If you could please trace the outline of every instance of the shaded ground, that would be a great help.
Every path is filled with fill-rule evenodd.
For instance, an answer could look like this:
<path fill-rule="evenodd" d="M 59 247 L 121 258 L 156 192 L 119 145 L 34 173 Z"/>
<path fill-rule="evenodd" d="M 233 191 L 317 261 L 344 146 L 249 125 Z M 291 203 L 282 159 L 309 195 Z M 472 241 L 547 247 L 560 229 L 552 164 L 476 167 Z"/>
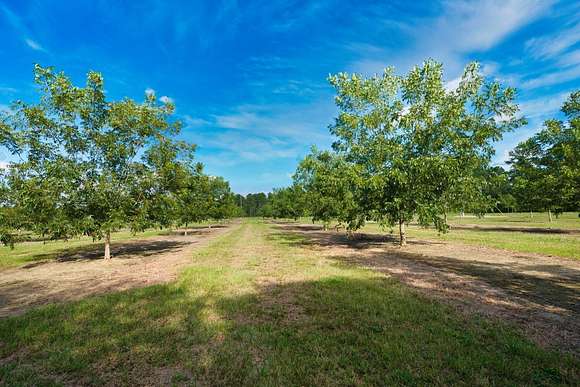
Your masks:
<path fill-rule="evenodd" d="M 491 225 L 463 224 L 452 224 L 450 227 L 451 229 L 466 230 L 488 231 L 511 232 L 520 232 L 544 234 L 568 234 L 572 235 L 576 234 L 580 234 L 580 229 L 549 228 L 542 227 L 524 226 Z"/>
<path fill-rule="evenodd" d="M 296 235 L 295 244 L 306 244 L 325 254 L 332 259 L 371 268 L 397 278 L 406 284 L 430 296 L 451 304 L 464 312 L 478 314 L 509 321 L 520 327 L 534 340 L 544 346 L 558 348 L 576 353 L 580 352 L 580 262 L 564 259 L 454 243 L 410 239 L 408 248 L 402 249 L 395 245 L 395 239 L 388 235 L 360 234 L 357 239 L 349 240 L 344 234 L 322 230 L 312 225 L 278 224 L 280 232 Z"/>
<path fill-rule="evenodd" d="M 102 259 L 102 245 L 98 244 L 76 248 L 63 252 L 56 261 L 43 261 L 31 263 L 19 268 L 0 271 L 0 317 L 21 314 L 32 307 L 48 303 L 77 300 L 90 295 L 139 287 L 165 282 L 175 279 L 178 272 L 191 261 L 191 252 L 227 230 L 227 226 L 215 228 L 201 228 L 190 230 L 186 236 L 181 232 L 175 232 L 149 238 L 113 243 L 111 247 L 113 259 L 107 262 Z"/>

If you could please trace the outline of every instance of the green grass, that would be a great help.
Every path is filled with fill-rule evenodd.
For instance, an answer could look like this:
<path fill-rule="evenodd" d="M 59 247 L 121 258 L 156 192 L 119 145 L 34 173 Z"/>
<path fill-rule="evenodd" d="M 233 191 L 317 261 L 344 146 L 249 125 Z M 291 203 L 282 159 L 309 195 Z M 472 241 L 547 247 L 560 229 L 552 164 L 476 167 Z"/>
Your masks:
<path fill-rule="evenodd" d="M 563 234 L 549 234 L 522 232 L 506 231 L 489 231 L 452 229 L 445 234 L 439 233 L 433 228 L 426 229 L 418 226 L 411 225 L 408 229 L 408 236 L 412 238 L 423 239 L 440 240 L 454 242 L 458 242 L 471 245 L 491 247 L 526 253 L 534 253 L 576 259 L 580 259 L 580 234 L 569 235 Z M 376 233 L 390 232 L 390 230 L 384 230 L 376 224 L 367 224 L 362 230 L 363 232 Z M 398 239 L 397 229 L 394 234 Z"/>
<path fill-rule="evenodd" d="M 87 248 L 96 248 L 103 249 L 104 245 L 103 241 L 94 241 L 89 237 L 81 237 L 71 239 L 67 241 L 62 240 L 42 241 L 29 241 L 15 244 L 14 249 L 0 244 L 0 270 L 36 262 L 47 261 L 54 260 L 64 253 L 69 253 Z M 134 239 L 145 238 L 162 234 L 167 232 L 168 230 L 151 229 L 144 232 L 134 234 L 129 231 L 120 231 L 112 234 L 112 246 L 116 243 Z M 205 227 L 216 222 L 199 222 L 188 227 Z"/>
<path fill-rule="evenodd" d="M 580 364 L 575 358 L 541 349 L 507 326 L 461 316 L 452 309 L 417 294 L 408 288 L 375 272 L 338 263 L 303 245 L 297 236 L 281 233 L 260 222 L 250 219 L 196 253 L 189 268 L 173 283 L 91 298 L 70 304 L 42 307 L 19 317 L 0 320 L 0 384 L 14 385 L 89 384 L 118 384 L 257 385 L 572 385 L 578 383 Z"/>
<path fill-rule="evenodd" d="M 452 229 L 447 234 L 441 234 L 432 228 L 426 229 L 412 224 L 408 229 L 409 237 L 457 242 L 473 245 L 505 249 L 525 253 L 534 253 L 576 259 L 580 259 L 580 233 L 568 234 L 529 232 L 515 231 L 521 228 L 546 228 L 570 230 L 580 230 L 580 219 L 577 213 L 568 212 L 561 215 L 558 220 L 554 217 L 554 222 L 549 223 L 547 213 L 535 213 L 531 219 L 529 213 L 517 213 L 501 215 L 495 214 L 489 214 L 482 218 L 470 216 L 462 218 L 458 215 L 450 215 L 448 221 Z M 369 223 L 360 231 L 372 233 L 380 233 L 391 232 L 388 228 L 384 229 L 373 223 Z M 453 229 L 453 225 L 460 226 L 474 225 L 483 227 L 480 229 Z M 484 230 L 494 227 L 509 228 L 506 230 Z M 301 218 L 300 222 L 311 223 L 310 218 Z M 511 226 L 515 230 L 508 230 Z"/>
<path fill-rule="evenodd" d="M 467 214 L 464 218 L 455 213 L 448 217 L 449 224 L 454 225 L 472 225 L 491 226 L 514 227 L 531 227 L 546 228 L 575 229 L 580 230 L 580 218 L 577 212 L 566 212 L 557 217 L 553 214 L 553 221 L 549 223 L 549 218 L 548 213 L 523 213 L 487 214 L 481 218 Z"/>
<path fill-rule="evenodd" d="M 49 241 L 29 241 L 16 244 L 13 249 L 7 246 L 0 245 L 0 270 L 23 265 L 29 263 L 49 260 L 53 260 L 63 253 L 92 246 L 102 248 L 104 245 L 102 241 L 94 241 L 89 237 L 81 237 L 65 241 L 61 240 Z M 130 239 L 141 238 L 157 235 L 167 230 L 148 230 L 142 233 L 133 234 L 128 231 L 123 231 L 112 234 L 112 244 Z"/>

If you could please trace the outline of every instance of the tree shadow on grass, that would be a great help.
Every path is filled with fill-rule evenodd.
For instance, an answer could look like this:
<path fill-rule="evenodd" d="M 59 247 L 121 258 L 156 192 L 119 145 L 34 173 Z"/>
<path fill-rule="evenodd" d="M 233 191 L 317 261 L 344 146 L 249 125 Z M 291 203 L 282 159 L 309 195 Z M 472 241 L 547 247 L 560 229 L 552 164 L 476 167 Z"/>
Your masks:
<path fill-rule="evenodd" d="M 432 296 L 472 312 L 501 317 L 528 329 L 528 323 L 533 325 L 535 338 L 546 344 L 577 352 L 580 347 L 580 270 L 561 264 L 536 264 L 530 260 L 495 262 L 475 257 L 457 257 L 447 250 L 437 251 L 437 245 L 425 244 L 426 250 L 421 253 L 421 245 L 411 251 L 393 247 L 391 242 L 363 244 L 364 248 L 375 247 L 374 249 L 360 251 L 360 243 L 352 244 L 343 234 L 313 231 L 307 232 L 293 226 L 281 226 L 271 237 L 282 243 L 327 247 L 336 246 L 345 248 L 328 256 L 338 262 L 365 267 L 397 277 L 406 284 Z"/>
<path fill-rule="evenodd" d="M 260 286 L 253 292 L 235 296 L 217 291 L 202 293 L 201 272 L 181 283 L 157 286 L 91 298 L 71 304 L 50 306 L 32 311 L 23 316 L 0 321 L 0 381 L 7 383 L 35 384 L 52 381 L 70 384 L 217 385 L 324 385 L 479 384 L 532 384 L 573 382 L 578 375 L 578 363 L 571 358 L 543 351 L 510 330 L 481 320 L 465 320 L 447 307 L 429 301 L 409 291 L 392 280 L 335 276 L 319 280 Z"/>
<path fill-rule="evenodd" d="M 313 245 L 325 247 L 339 246 L 362 250 L 382 246 L 386 244 L 394 245 L 398 245 L 399 241 L 398 235 L 390 234 L 371 234 L 358 232 L 349 237 L 343 232 L 338 232 L 324 231 L 321 226 L 313 225 L 289 224 L 276 224 L 277 228 L 287 233 L 284 243 L 288 245 L 300 246 Z M 425 241 L 413 239 L 407 242 L 411 245 L 430 245 L 441 244 L 440 242 L 430 241 Z M 307 233 L 307 238 L 304 237 L 305 233 Z"/>
<path fill-rule="evenodd" d="M 111 243 L 111 254 L 114 259 L 124 259 L 141 258 L 153 256 L 179 250 L 179 249 L 196 242 L 190 241 L 168 240 L 149 240 L 145 239 L 136 241 L 116 242 Z M 95 243 L 90 245 L 66 248 L 53 252 L 33 255 L 29 260 L 34 262 L 22 266 L 22 268 L 32 268 L 49 262 L 50 261 L 64 262 L 103 259 L 104 251 L 104 243 Z"/>
<path fill-rule="evenodd" d="M 455 225 L 450 225 L 450 229 L 456 230 L 469 231 L 474 231 L 505 232 L 517 232 L 539 234 L 563 234 L 567 235 L 580 234 L 580 230 L 576 229 L 567 229 L 551 228 L 535 227 L 502 226 L 470 225 L 463 225 L 453 224 Z"/>

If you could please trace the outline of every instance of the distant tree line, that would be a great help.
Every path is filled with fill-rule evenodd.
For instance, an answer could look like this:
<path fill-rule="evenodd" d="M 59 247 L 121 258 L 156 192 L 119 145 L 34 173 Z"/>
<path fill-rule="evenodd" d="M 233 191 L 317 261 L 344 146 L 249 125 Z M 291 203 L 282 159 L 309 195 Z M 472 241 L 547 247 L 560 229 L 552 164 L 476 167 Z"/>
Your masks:
<path fill-rule="evenodd" d="M 110 102 L 106 100 L 103 77 L 98 73 L 89 71 L 84 87 L 75 86 L 66 75 L 37 65 L 34 69 L 34 77 L 40 93 L 40 101 L 34 105 L 17 100 L 8 112 L 0 115 L 0 144 L 15 156 L 7 169 L 0 170 L 0 241 L 8 246 L 19 242 L 27 232 L 54 239 L 65 239 L 82 235 L 105 240 L 104 258 L 110 258 L 111 232 L 127 227 L 135 233 L 151 227 L 176 227 L 206 220 L 219 220 L 240 215 L 228 182 L 222 178 L 206 175 L 201 164 L 194 161 L 195 145 L 175 140 L 181 129 L 181 122 L 169 120 L 175 108 L 172 103 L 160 102 L 153 93 L 146 94 L 144 102 L 138 103 L 130 99 Z"/>

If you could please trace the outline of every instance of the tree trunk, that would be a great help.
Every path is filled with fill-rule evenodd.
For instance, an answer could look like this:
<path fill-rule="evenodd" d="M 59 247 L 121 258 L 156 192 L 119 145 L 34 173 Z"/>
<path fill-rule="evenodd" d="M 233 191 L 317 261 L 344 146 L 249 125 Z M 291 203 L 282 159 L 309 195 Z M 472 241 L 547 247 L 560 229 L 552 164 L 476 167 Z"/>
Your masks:
<path fill-rule="evenodd" d="M 405 229 L 406 226 L 404 220 L 399 220 L 399 224 L 400 240 L 400 246 L 405 246 L 407 245 L 406 228 Z"/>
<path fill-rule="evenodd" d="M 110 231 L 107 231 L 105 235 L 105 244 L 104 259 L 107 260 L 111 259 L 110 246 Z"/>
<path fill-rule="evenodd" d="M 552 214 L 550 209 L 548 209 L 548 212 L 549 222 L 552 223 Z"/>
<path fill-rule="evenodd" d="M 323 223 L 323 231 L 327 231 L 328 229 L 328 225 L 325 223 Z"/>
<path fill-rule="evenodd" d="M 533 213 L 530 209 L 530 217 L 532 220 L 533 216 Z"/>

